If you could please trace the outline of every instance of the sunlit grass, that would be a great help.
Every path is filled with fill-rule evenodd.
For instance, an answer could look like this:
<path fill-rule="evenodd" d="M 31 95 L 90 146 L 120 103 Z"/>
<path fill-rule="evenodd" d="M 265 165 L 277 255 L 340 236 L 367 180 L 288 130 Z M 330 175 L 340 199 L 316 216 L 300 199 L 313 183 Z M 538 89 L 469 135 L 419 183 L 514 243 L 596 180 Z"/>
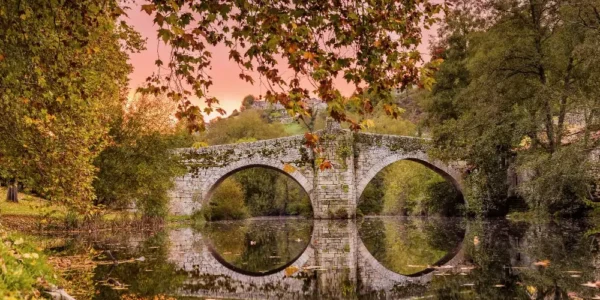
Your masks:
<path fill-rule="evenodd" d="M 294 123 L 285 124 L 285 128 L 284 126 L 285 132 L 289 135 L 297 135 L 302 134 L 306 132 L 306 128 L 302 125 L 294 122 Z"/>
<path fill-rule="evenodd" d="M 46 214 L 50 214 L 54 217 L 61 217 L 65 215 L 67 209 L 63 206 L 52 204 L 47 200 L 34 196 L 22 193 L 18 195 L 19 199 L 19 203 L 10 202 L 6 201 L 7 188 L 0 187 L 0 214 L 5 215 L 32 216 L 37 216 Z"/>

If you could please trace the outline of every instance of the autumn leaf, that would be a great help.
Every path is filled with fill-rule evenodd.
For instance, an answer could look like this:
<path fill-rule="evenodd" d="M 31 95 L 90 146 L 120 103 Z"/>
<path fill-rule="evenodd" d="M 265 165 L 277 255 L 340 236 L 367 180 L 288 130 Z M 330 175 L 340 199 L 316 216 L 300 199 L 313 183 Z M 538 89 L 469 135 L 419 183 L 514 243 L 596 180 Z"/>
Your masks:
<path fill-rule="evenodd" d="M 0 61 L 3 61 L 5 57 L 4 55 L 0 54 Z"/>
<path fill-rule="evenodd" d="M 325 160 L 319 165 L 319 169 L 322 171 L 326 170 L 327 169 L 331 169 L 333 167 L 330 161 L 329 160 Z"/>
<path fill-rule="evenodd" d="M 306 144 L 311 147 L 316 146 L 319 140 L 319 137 L 315 134 L 307 132 L 305 135 Z"/>
<path fill-rule="evenodd" d="M 550 261 L 548 260 L 544 260 L 540 261 L 534 263 L 535 266 L 548 267 L 550 265 Z"/>
<path fill-rule="evenodd" d="M 473 244 L 476 246 L 479 245 L 480 242 L 478 237 L 476 235 L 473 240 Z"/>
<path fill-rule="evenodd" d="M 155 9 L 156 11 L 156 5 L 152 4 L 146 4 L 141 6 L 141 10 L 146 12 L 149 16 Z"/>
<path fill-rule="evenodd" d="M 306 51 L 305 53 L 304 51 L 303 57 L 309 60 L 314 60 L 315 55 L 313 53 Z"/>
<path fill-rule="evenodd" d="M 285 269 L 285 275 L 288 277 L 292 276 L 295 273 L 300 269 L 296 266 L 290 266 Z"/>
<path fill-rule="evenodd" d="M 283 168 L 284 172 L 291 174 L 292 173 L 296 171 L 296 170 L 297 169 L 292 166 L 288 164 L 284 164 Z"/>
<path fill-rule="evenodd" d="M 363 127 L 365 129 L 371 128 L 375 126 L 375 125 L 374 121 L 370 119 L 366 119 L 361 122 L 361 127 Z"/>
<path fill-rule="evenodd" d="M 296 45 L 294 44 L 293 44 L 289 46 L 288 51 L 291 54 L 295 53 L 297 50 L 298 49 Z"/>

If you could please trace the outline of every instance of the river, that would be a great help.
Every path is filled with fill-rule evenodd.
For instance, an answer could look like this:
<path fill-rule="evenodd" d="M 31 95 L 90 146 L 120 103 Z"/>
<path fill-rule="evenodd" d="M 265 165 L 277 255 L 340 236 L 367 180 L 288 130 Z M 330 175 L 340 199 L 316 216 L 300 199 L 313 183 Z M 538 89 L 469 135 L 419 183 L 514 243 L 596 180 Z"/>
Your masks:
<path fill-rule="evenodd" d="M 99 264 L 91 273 L 90 278 L 94 291 L 90 294 L 96 299 L 117 299 L 126 294 L 147 297 L 166 295 L 179 299 L 196 298 L 291 299 L 397 299 L 419 297 L 443 299 L 562 299 L 577 297 L 589 299 L 600 295 L 598 288 L 589 282 L 600 280 L 600 244 L 593 225 L 585 220 L 551 220 L 540 222 L 516 222 L 503 219 L 482 221 L 457 218 L 367 217 L 359 220 L 314 220 L 293 218 L 214 222 L 197 227 L 178 227 L 155 231 L 106 233 L 101 237 L 71 236 L 53 250 L 68 253 L 72 249 L 90 247 L 98 254 L 96 259 Z"/>

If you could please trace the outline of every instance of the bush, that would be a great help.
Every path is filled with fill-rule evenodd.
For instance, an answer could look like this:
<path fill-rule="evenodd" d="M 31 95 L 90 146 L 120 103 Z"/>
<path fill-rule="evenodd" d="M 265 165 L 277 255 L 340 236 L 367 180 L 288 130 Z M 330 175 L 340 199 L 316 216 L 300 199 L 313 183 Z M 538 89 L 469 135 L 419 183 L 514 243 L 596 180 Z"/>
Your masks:
<path fill-rule="evenodd" d="M 21 237 L 9 234 L 0 227 L 0 298 L 5 299 L 28 299 L 35 298 L 43 288 L 48 287 L 48 282 L 55 282 L 55 276 L 52 269 L 47 263 L 45 257 L 39 253 L 34 245 L 26 241 Z"/>
<path fill-rule="evenodd" d="M 564 216 L 574 216 L 581 215 L 588 207 L 586 203 L 589 199 L 592 179 L 590 172 L 590 165 L 585 152 L 579 150 L 576 145 L 564 147 L 552 155 L 545 155 L 539 154 L 526 157 L 520 161 L 520 169 L 522 173 L 532 174 L 531 178 L 523 183 L 520 188 L 520 192 L 530 207 L 541 212 Z"/>
<path fill-rule="evenodd" d="M 201 210 L 206 220 L 211 221 L 232 219 L 235 220 L 247 218 L 249 216 L 248 211 L 244 203 L 244 195 L 242 186 L 238 182 L 231 178 L 226 178 L 217 188 L 213 194 L 210 201 L 207 205 L 203 206 Z"/>
<path fill-rule="evenodd" d="M 427 198 L 426 196 L 425 206 L 429 215 L 437 214 L 445 216 L 455 216 L 461 213 L 459 204 L 462 200 L 461 195 L 451 183 L 447 181 L 440 181 L 429 184 L 426 189 Z"/>

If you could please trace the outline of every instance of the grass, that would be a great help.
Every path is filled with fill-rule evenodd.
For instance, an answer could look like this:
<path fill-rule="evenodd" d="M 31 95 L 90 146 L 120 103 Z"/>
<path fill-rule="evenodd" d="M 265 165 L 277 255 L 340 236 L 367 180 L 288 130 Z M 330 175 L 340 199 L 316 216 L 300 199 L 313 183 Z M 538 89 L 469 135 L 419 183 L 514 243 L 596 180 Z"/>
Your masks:
<path fill-rule="evenodd" d="M 285 124 L 285 130 L 288 135 L 298 135 L 302 134 L 306 132 L 306 128 L 302 125 L 294 122 L 293 123 Z"/>
<path fill-rule="evenodd" d="M 0 187 L 0 214 L 5 215 L 32 216 L 39 216 L 39 215 L 51 213 L 52 216 L 59 217 L 64 217 L 67 210 L 64 206 L 53 205 L 48 201 L 41 198 L 30 195 L 19 193 L 19 202 L 17 203 L 6 201 L 7 188 Z"/>

